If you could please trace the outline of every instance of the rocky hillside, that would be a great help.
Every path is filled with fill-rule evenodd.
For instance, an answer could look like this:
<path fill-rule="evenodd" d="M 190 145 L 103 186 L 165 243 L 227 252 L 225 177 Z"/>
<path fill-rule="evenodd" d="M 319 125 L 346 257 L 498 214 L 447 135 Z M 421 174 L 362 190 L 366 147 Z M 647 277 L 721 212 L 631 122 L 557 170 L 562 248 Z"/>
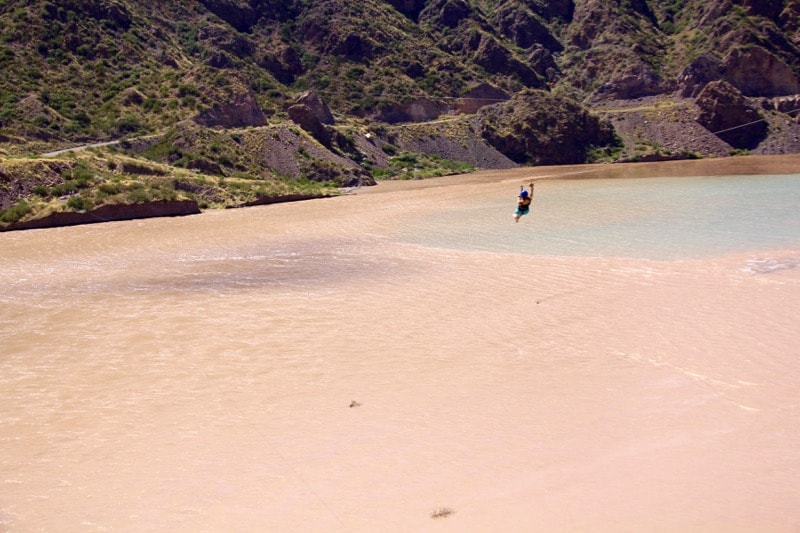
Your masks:
<path fill-rule="evenodd" d="M 340 186 L 366 185 L 380 178 L 462 172 L 470 168 L 662 158 L 724 156 L 740 153 L 782 153 L 799 151 L 800 2 L 796 0 L 321 0 L 185 0 L 170 2 L 151 0 L 0 0 L 0 158 L 9 159 L 92 143 L 123 141 L 106 150 L 197 174 L 241 180 L 259 187 L 261 181 L 301 180 Z M 1 162 L 0 196 L 4 206 L 38 200 L 10 169 L 19 165 Z"/>

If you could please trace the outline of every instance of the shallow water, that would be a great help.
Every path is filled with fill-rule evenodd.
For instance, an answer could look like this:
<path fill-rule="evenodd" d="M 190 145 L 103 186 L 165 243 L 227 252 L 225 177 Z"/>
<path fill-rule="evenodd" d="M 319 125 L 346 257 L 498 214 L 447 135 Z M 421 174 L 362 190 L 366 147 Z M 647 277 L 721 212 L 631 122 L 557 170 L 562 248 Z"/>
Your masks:
<path fill-rule="evenodd" d="M 419 226 L 409 225 L 402 228 L 403 240 L 430 246 L 495 252 L 561 256 L 608 256 L 656 259 L 700 258 L 765 248 L 796 247 L 800 241 L 800 174 L 782 175 L 612 179 L 551 181 L 537 184 L 533 214 L 523 220 L 523 231 L 509 231 L 507 220 L 515 192 L 498 195 L 495 191 L 452 199 L 462 202 L 459 210 L 445 209 L 421 221 Z"/>
<path fill-rule="evenodd" d="M 793 531 L 800 525 L 798 359 L 796 327 L 800 312 L 800 245 L 796 175 L 680 179 L 539 181 L 532 215 L 515 225 L 511 217 L 520 171 L 488 175 L 428 182 L 421 188 L 162 219 L 0 234 L 0 528 L 12 531 L 204 531 L 237 530 L 314 531 L 588 531 Z"/>

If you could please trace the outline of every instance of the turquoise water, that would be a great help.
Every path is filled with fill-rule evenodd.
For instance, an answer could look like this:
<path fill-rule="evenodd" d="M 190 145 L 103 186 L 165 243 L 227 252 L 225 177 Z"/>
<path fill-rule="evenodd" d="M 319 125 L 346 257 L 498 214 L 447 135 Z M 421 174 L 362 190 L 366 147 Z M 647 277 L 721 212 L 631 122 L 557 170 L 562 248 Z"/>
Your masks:
<path fill-rule="evenodd" d="M 545 181 L 537 184 L 531 215 L 524 217 L 516 224 L 513 219 L 517 190 L 511 190 L 501 196 L 494 192 L 460 199 L 454 197 L 452 205 L 401 230 L 400 239 L 405 242 L 440 248 L 557 256 L 609 256 L 654 259 L 701 258 L 730 253 L 769 249 L 800 248 L 800 174 L 782 175 L 572 180 Z"/>

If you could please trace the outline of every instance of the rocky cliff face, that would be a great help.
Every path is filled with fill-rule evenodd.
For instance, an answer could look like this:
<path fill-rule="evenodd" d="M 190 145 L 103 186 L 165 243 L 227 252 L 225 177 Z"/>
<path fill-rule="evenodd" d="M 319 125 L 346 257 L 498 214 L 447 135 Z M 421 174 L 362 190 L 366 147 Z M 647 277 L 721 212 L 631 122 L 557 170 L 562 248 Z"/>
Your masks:
<path fill-rule="evenodd" d="M 34 0 L 0 4 L 0 67 L 5 75 L 0 81 L 0 155 L 24 153 L 61 146 L 167 132 L 188 120 L 206 128 L 245 128 L 294 121 L 335 156 L 361 160 L 347 127 L 443 120 L 461 114 L 483 113 L 485 134 L 522 164 L 561 162 L 563 150 L 575 150 L 567 159 L 579 161 L 599 139 L 589 135 L 585 144 L 566 145 L 537 124 L 561 123 L 564 112 L 576 113 L 576 120 L 641 99 L 685 98 L 694 102 L 708 84 L 723 81 L 747 99 L 789 98 L 800 91 L 800 2 L 785 0 L 500 0 L 493 2 L 482 0 L 195 0 L 173 4 L 149 0 L 97 0 L 93 2 Z M 212 173 L 240 171 L 213 152 L 184 145 L 169 162 Z M 531 89 L 553 93 L 563 104 L 532 112 L 540 122 L 508 110 L 503 101 Z M 489 124 L 499 115 L 529 133 L 542 146 L 522 148 Z M 761 116 L 781 122 L 785 106 L 768 106 Z M 319 100 L 311 105 L 300 96 L 310 90 Z M 336 123 L 318 112 L 324 105 Z"/>
<path fill-rule="evenodd" d="M 764 138 L 767 132 L 767 125 L 760 111 L 749 103 L 741 93 L 726 81 L 717 81 L 707 84 L 696 100 L 700 111 L 697 121 L 703 126 L 733 147 L 743 149 L 751 149 L 756 147 Z"/>
<path fill-rule="evenodd" d="M 2 83 L 3 123 L 22 133 L 45 130 L 51 137 L 69 139 L 82 134 L 110 137 L 125 129 L 141 133 L 164 125 L 163 109 L 168 108 L 181 120 L 217 109 L 242 93 L 229 87 L 231 78 L 241 78 L 267 115 L 283 110 L 298 91 L 313 89 L 338 113 L 380 119 L 411 99 L 460 96 L 471 87 L 483 83 L 510 94 L 525 88 L 560 88 L 579 102 L 637 98 L 676 91 L 689 75 L 695 84 L 724 79 L 747 96 L 776 96 L 797 93 L 799 3 L 786 1 L 722 0 L 614 0 L 502 1 L 462 0 L 327 0 L 320 2 L 261 0 L 206 0 L 166 4 L 154 1 L 100 0 L 91 3 L 32 0 L 14 9 L 7 3 L 0 10 L 0 67 L 20 83 Z M 20 105 L 33 93 L 47 109 L 30 114 Z M 145 98 L 136 105 L 120 99 L 125 88 L 136 88 Z M 131 117 L 120 125 L 112 116 Z M 686 89 L 695 96 L 701 87 Z M 94 87 L 81 96 L 82 87 Z"/>
<path fill-rule="evenodd" d="M 264 126 L 267 122 L 267 117 L 250 91 L 239 94 L 233 95 L 231 101 L 217 105 L 195 116 L 192 120 L 201 126 L 214 127 L 235 128 Z"/>

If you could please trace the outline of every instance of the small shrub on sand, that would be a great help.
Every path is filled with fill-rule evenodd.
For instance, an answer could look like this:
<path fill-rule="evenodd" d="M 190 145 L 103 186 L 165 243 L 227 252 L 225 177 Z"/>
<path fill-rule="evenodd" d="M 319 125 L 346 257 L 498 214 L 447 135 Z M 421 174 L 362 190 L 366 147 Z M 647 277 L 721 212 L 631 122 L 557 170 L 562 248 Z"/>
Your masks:
<path fill-rule="evenodd" d="M 435 519 L 440 518 L 444 518 L 452 515 L 455 511 L 449 508 L 445 507 L 435 509 L 430 516 Z"/>

